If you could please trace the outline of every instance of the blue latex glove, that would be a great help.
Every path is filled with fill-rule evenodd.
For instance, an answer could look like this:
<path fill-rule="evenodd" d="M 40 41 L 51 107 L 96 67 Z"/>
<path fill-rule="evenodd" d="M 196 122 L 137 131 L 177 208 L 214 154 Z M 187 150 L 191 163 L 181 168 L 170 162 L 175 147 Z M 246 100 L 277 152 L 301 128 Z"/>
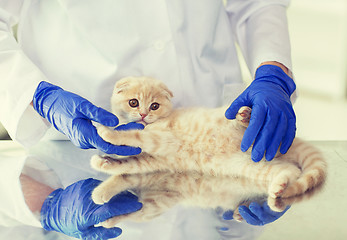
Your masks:
<path fill-rule="evenodd" d="M 133 122 L 131 122 L 129 123 L 117 126 L 115 129 L 115 130 L 119 131 L 136 130 L 142 130 L 144 129 L 144 125 L 139 123 Z"/>
<path fill-rule="evenodd" d="M 227 110 L 225 114 L 226 118 L 230 119 L 234 119 L 240 107 L 244 106 L 248 106 L 252 108 L 250 123 L 244 134 L 241 144 L 241 150 L 246 151 L 254 143 L 252 151 L 252 160 L 255 162 L 261 161 L 265 153 L 266 160 L 272 160 L 276 154 L 279 147 L 282 154 L 286 153 L 291 145 L 295 136 L 296 128 L 296 117 L 291 103 L 290 98 L 296 87 L 294 81 L 279 67 L 271 65 L 263 65 L 257 69 L 254 80 L 250 85 L 231 105 Z"/>
<path fill-rule="evenodd" d="M 141 209 L 142 205 L 136 196 L 128 192 L 121 193 L 113 197 L 109 202 L 102 205 L 96 205 L 91 198 L 91 194 L 94 188 L 99 185 L 101 181 L 89 178 L 91 179 L 82 180 L 71 185 L 64 190 L 62 189 L 57 189 L 48 196 L 41 209 L 41 223 L 43 228 L 49 231 L 55 231 L 63 233 L 66 235 L 81 239 L 90 240 L 115 238 L 121 234 L 122 230 L 119 228 L 112 228 L 108 229 L 101 227 L 93 227 L 97 224 L 115 216 L 131 213 Z"/>
<path fill-rule="evenodd" d="M 291 206 L 287 206 L 287 208 L 282 212 L 275 212 L 271 210 L 266 201 L 261 205 L 260 205 L 256 202 L 252 202 L 249 207 L 244 206 L 240 206 L 238 210 L 243 219 L 249 224 L 254 225 L 260 226 L 273 222 L 282 216 L 290 207 Z M 223 215 L 224 220 L 229 220 L 233 219 L 233 211 L 226 211 Z"/>
<path fill-rule="evenodd" d="M 96 148 L 108 154 L 114 154 L 126 156 L 131 155 L 136 155 L 141 153 L 141 149 L 127 146 L 116 146 L 106 142 L 98 135 L 95 127 L 91 121 L 94 121 L 106 126 L 112 127 L 118 125 L 119 121 L 117 117 L 111 113 L 101 108 L 95 106 L 87 100 L 73 93 L 66 91 L 59 87 L 43 81 L 38 85 L 33 98 L 33 104 L 34 108 L 41 116 L 45 118 L 59 131 L 66 135 L 71 140 L 73 144 L 83 149 Z M 144 127 L 140 123 L 139 126 Z"/>

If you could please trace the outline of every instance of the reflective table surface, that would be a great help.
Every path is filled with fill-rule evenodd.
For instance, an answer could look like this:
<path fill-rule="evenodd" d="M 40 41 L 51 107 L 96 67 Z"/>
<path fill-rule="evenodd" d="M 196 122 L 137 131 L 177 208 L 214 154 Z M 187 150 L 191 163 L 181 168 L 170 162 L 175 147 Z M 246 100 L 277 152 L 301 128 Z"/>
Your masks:
<path fill-rule="evenodd" d="M 325 239 L 347 239 L 346 215 L 347 191 L 345 187 L 347 180 L 347 142 L 311 142 L 323 152 L 328 163 L 328 176 L 326 184 L 318 191 L 307 194 L 284 204 L 292 204 L 291 208 L 279 219 L 274 222 L 263 227 L 259 227 L 240 225 L 234 221 L 217 221 L 225 210 L 235 207 L 242 198 L 241 194 L 245 189 L 254 192 L 254 201 L 263 201 L 266 197 L 266 191 L 250 180 L 243 180 L 227 177 L 222 178 L 206 177 L 196 174 L 190 175 L 184 174 L 162 173 L 139 175 L 133 175 L 127 178 L 133 185 L 129 187 L 138 194 L 157 199 L 156 204 L 164 206 L 148 213 L 147 218 L 147 223 L 126 224 L 120 223 L 123 233 L 119 239 L 246 239 L 275 240 Z M 42 143 L 30 149 L 24 149 L 14 142 L 8 141 L 0 141 L 0 160 L 4 158 L 22 155 L 28 156 L 28 161 L 34 159 L 41 161 L 56 172 L 57 177 L 63 186 L 67 186 L 76 181 L 90 177 L 97 178 L 102 180 L 108 177 L 91 169 L 89 163 L 90 156 L 98 152 L 77 149 L 68 142 L 56 141 Z M 41 230 L 24 227 L 23 234 L 16 228 L 10 228 L 0 227 L 0 240 L 10 236 L 17 237 L 14 239 L 28 239 L 32 231 L 32 239 L 69 239 L 64 236 L 48 233 L 43 234 Z M 184 231 L 201 233 L 203 237 L 199 237 L 199 234 L 175 235 L 177 237 L 164 237 L 166 229 L 174 230 L 168 223 L 164 223 L 163 218 L 170 215 L 175 215 L 175 221 L 171 223 L 178 229 L 188 228 Z M 146 235 L 136 235 L 136 227 L 149 229 L 153 227 L 151 236 Z M 211 233 L 202 234 L 209 226 L 217 234 Z M 214 215 L 212 220 L 201 221 L 208 215 Z M 198 209 L 207 209 L 206 212 Z M 131 220 L 125 218 L 125 222 Z M 243 236 L 242 231 L 247 232 Z"/>
<path fill-rule="evenodd" d="M 321 141 L 311 142 L 324 153 L 328 164 L 328 175 L 326 183 L 321 192 L 308 201 L 296 204 L 281 218 L 272 224 L 267 225 L 258 239 L 263 240 L 273 240 L 277 239 L 286 240 L 299 240 L 310 239 L 321 240 L 325 239 L 334 240 L 340 240 L 347 239 L 347 150 L 347 142 L 337 142 L 331 141 L 325 142 Z"/>

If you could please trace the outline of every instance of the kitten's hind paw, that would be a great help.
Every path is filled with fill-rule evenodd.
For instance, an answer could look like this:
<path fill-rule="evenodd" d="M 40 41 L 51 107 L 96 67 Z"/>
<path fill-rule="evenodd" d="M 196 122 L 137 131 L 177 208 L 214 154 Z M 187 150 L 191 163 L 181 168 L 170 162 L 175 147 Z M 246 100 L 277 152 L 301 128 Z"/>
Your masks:
<path fill-rule="evenodd" d="M 288 204 L 283 200 L 285 199 L 279 198 L 273 198 L 269 196 L 267 200 L 267 203 L 271 210 L 277 212 L 283 212 L 289 204 Z"/>
<path fill-rule="evenodd" d="M 93 155 L 90 161 L 90 164 L 92 168 L 96 170 L 101 171 L 105 168 L 107 168 L 108 165 L 112 165 L 111 164 L 110 160 L 99 155 Z"/>
<path fill-rule="evenodd" d="M 236 119 L 239 124 L 245 127 L 248 127 L 251 115 L 252 108 L 251 110 L 251 108 L 247 106 L 244 106 L 240 108 L 236 116 Z"/>
<path fill-rule="evenodd" d="M 299 168 L 294 165 L 286 164 L 288 166 L 282 165 L 283 166 L 280 173 L 276 176 L 274 178 L 270 184 L 269 187 L 268 192 L 269 196 L 273 198 L 277 198 L 282 197 L 282 196 L 290 184 L 294 182 L 298 179 L 301 174 L 301 170 Z"/>
<path fill-rule="evenodd" d="M 268 194 L 269 192 L 270 197 L 275 198 L 281 197 L 283 194 L 288 185 L 289 184 L 284 182 L 280 184 L 272 184 L 269 189 L 269 190 Z"/>

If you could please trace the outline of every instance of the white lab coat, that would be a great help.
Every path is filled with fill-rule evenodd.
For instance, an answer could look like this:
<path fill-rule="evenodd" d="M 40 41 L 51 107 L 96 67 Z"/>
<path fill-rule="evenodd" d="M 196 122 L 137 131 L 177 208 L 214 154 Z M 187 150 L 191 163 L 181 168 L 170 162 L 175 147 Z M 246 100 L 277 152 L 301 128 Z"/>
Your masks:
<path fill-rule="evenodd" d="M 285 12 L 290 0 L 230 0 L 224 5 L 222 0 L 150 0 L 144 1 L 114 0 L 0 0 L 0 120 L 14 140 L 25 146 L 31 146 L 39 141 L 46 133 L 50 125 L 35 112 L 30 104 L 35 90 L 40 81 L 45 80 L 84 97 L 99 106 L 109 110 L 109 100 L 115 81 L 125 76 L 134 75 L 145 75 L 155 77 L 164 81 L 174 93 L 174 102 L 176 106 L 204 105 L 214 107 L 233 100 L 244 89 L 235 44 L 238 43 L 252 75 L 260 64 L 265 61 L 279 61 L 291 69 L 290 46 Z M 0 178 L 11 172 L 12 183 L 9 187 L 1 184 L 0 214 L 19 222 L 39 227 L 38 222 L 25 205 L 18 178 L 25 164 L 25 158 L 16 159 L 0 158 Z M 14 36 L 13 26 L 17 25 L 17 41 Z M 57 167 L 54 171 L 59 175 L 64 169 Z M 69 176 L 65 176 L 60 182 L 69 182 Z M 77 175 L 82 179 L 86 175 L 75 173 L 74 181 Z M 2 178 L 0 182 L 10 182 Z"/>

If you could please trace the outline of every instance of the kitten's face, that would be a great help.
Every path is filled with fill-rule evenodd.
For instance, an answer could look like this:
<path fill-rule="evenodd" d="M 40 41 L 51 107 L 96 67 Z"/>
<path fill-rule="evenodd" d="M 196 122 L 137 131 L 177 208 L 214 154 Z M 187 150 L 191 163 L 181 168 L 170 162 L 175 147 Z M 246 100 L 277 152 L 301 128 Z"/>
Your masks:
<path fill-rule="evenodd" d="M 122 79 L 116 83 L 111 100 L 112 111 L 119 119 L 121 123 L 138 122 L 148 124 L 152 123 L 161 118 L 168 116 L 173 108 L 170 100 L 173 96 L 171 92 L 161 81 L 146 77 L 129 77 Z"/>

